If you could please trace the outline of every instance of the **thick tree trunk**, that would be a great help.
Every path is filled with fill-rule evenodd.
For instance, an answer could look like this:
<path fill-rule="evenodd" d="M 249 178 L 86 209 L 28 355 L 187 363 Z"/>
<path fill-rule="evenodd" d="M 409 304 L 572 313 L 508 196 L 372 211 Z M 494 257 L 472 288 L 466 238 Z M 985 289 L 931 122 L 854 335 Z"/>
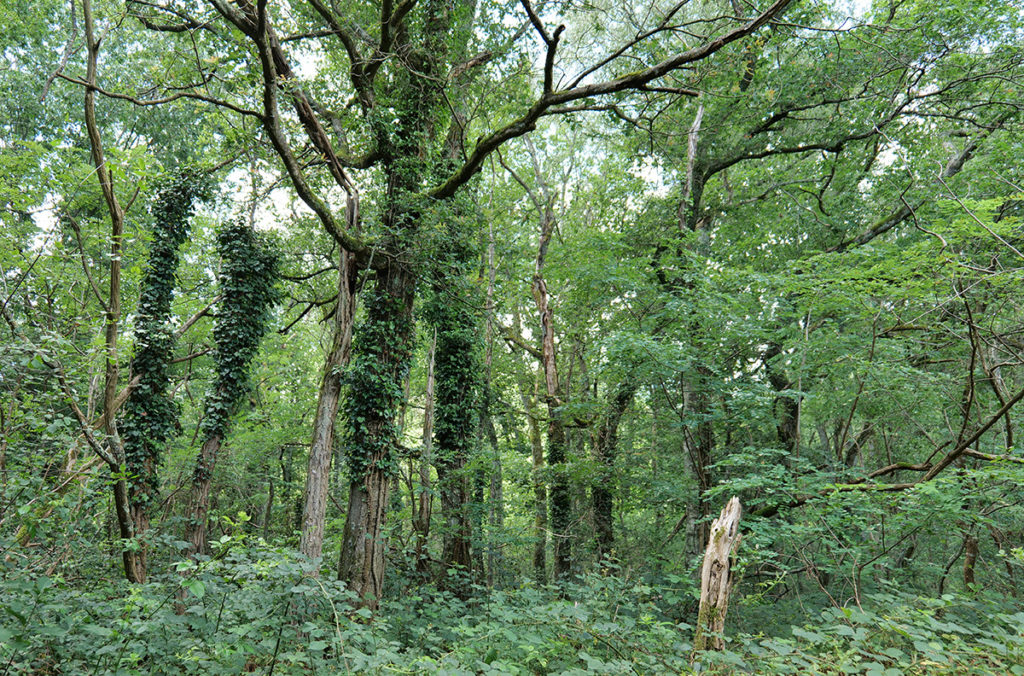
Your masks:
<path fill-rule="evenodd" d="M 382 594 L 386 549 L 384 530 L 389 491 L 395 463 L 394 450 L 397 440 L 396 420 L 403 395 L 403 386 L 409 365 L 414 327 L 412 315 L 415 281 L 412 271 L 397 262 L 377 272 L 374 288 L 368 296 L 364 292 L 366 317 L 356 338 L 356 349 L 351 369 L 349 404 L 349 470 L 355 478 L 350 485 L 349 505 L 339 564 L 339 578 L 360 595 L 363 604 L 372 610 L 377 608 Z"/>
<path fill-rule="evenodd" d="M 196 460 L 189 500 L 185 539 L 189 544 L 188 554 L 207 553 L 207 533 L 212 473 L 223 439 L 222 435 L 214 435 L 204 441 Z"/>
<path fill-rule="evenodd" d="M 571 498 L 566 470 L 567 454 L 567 441 L 561 415 L 556 409 L 558 405 L 556 397 L 548 396 L 548 411 L 549 421 L 547 433 L 547 462 L 552 474 L 550 493 L 550 512 L 553 540 L 553 578 L 558 581 L 568 576 L 571 566 L 571 543 L 569 534 L 571 518 Z"/>
<path fill-rule="evenodd" d="M 538 581 L 546 582 L 547 574 L 547 548 L 548 504 L 546 484 L 542 476 L 542 472 L 545 465 L 542 442 L 539 425 L 534 420 L 530 426 L 530 433 L 532 453 L 534 497 L 534 525 L 535 541 L 532 560 L 535 576 Z"/>
<path fill-rule="evenodd" d="M 323 376 L 313 423 L 313 433 L 308 464 L 301 525 L 300 552 L 314 561 L 321 558 L 322 552 L 330 478 L 335 422 L 339 405 L 342 371 L 349 362 L 352 333 L 352 325 L 355 308 L 354 284 L 355 280 L 354 266 L 349 253 L 341 252 L 339 263 L 338 299 L 332 330 L 332 345 L 324 366 Z"/>
<path fill-rule="evenodd" d="M 445 571 L 453 568 L 462 572 L 450 579 L 453 588 L 461 594 L 469 589 L 464 583 L 473 566 L 471 541 L 473 530 L 473 522 L 470 473 L 467 465 L 474 450 L 479 426 L 477 399 L 480 365 L 476 357 L 476 347 L 480 339 L 478 322 L 474 312 L 458 302 L 459 296 L 472 293 L 461 273 L 455 275 L 450 268 L 436 274 L 425 313 L 437 329 L 435 414 L 436 420 L 434 445 L 441 513 L 444 525 L 442 532 L 442 560 Z M 457 271 L 466 261 L 455 256 L 449 262 Z"/>
<path fill-rule="evenodd" d="M 442 312 L 442 319 L 438 323 L 436 378 L 436 394 L 435 465 L 437 472 L 441 515 L 444 525 L 442 532 L 442 562 L 446 570 L 456 569 L 467 575 L 473 567 L 471 542 L 472 534 L 470 479 L 466 465 L 475 442 L 478 419 L 474 398 L 478 364 L 474 361 L 474 343 L 478 336 L 474 320 L 457 314 L 467 312 L 459 307 L 454 316 L 450 309 Z M 464 577 L 457 577 L 452 587 L 461 593 L 466 591 Z M 445 295 L 440 296 L 444 302 L 451 302 Z"/>
<path fill-rule="evenodd" d="M 465 472 L 465 458 L 461 457 L 449 462 L 438 462 L 437 466 L 440 491 L 440 505 L 445 525 L 442 546 L 442 560 L 447 567 L 455 567 L 467 572 L 472 568 L 471 546 L 471 527 L 466 508 L 469 503 L 468 481 Z"/>
<path fill-rule="evenodd" d="M 346 581 L 350 589 L 359 594 L 363 605 L 373 611 L 377 608 L 382 595 L 387 544 L 384 537 L 385 514 L 388 501 L 390 482 L 386 474 L 378 469 L 368 472 L 363 480 L 351 482 L 346 522 L 339 565 L 339 579 Z"/>

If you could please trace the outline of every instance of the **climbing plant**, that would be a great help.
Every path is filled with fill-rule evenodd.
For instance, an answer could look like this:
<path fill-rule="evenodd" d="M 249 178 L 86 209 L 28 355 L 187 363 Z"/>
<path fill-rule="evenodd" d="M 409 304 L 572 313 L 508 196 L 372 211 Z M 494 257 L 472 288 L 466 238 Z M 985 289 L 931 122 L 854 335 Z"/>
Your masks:
<path fill-rule="evenodd" d="M 206 438 L 224 435 L 229 427 L 230 419 L 249 387 L 249 367 L 258 350 L 260 341 L 268 328 L 273 308 L 280 295 L 275 285 L 277 279 L 278 259 L 267 237 L 259 235 L 243 222 L 233 222 L 222 229 L 217 235 L 218 251 L 223 261 L 219 281 L 222 299 L 219 305 L 214 333 L 216 348 L 213 354 L 216 371 L 216 380 L 207 399 L 202 431 Z"/>
<path fill-rule="evenodd" d="M 408 337 L 413 333 L 411 328 L 412 316 L 400 310 L 403 298 L 389 293 L 382 283 L 363 293 L 366 315 L 358 326 L 354 343 L 354 356 L 345 377 L 347 410 L 347 423 L 344 434 L 346 458 L 350 477 L 354 480 L 361 478 L 370 467 L 371 462 L 388 463 L 384 469 L 392 473 L 396 468 L 387 447 L 395 437 L 397 412 L 403 395 L 403 385 L 409 366 L 413 347 Z M 382 359 L 383 354 L 399 355 L 392 361 Z"/>
<path fill-rule="evenodd" d="M 481 336 L 479 310 L 483 304 L 479 287 L 469 276 L 470 268 L 476 257 L 462 222 L 467 219 L 457 217 L 445 220 L 432 263 L 431 287 L 424 308 L 424 316 L 436 332 L 435 371 L 436 376 L 434 444 L 444 526 L 443 561 L 446 567 L 456 565 L 468 570 L 471 566 L 470 546 L 471 524 L 467 510 L 469 503 L 469 479 L 464 471 L 471 456 L 477 436 L 478 416 L 478 399 L 481 369 L 479 350 Z"/>
<path fill-rule="evenodd" d="M 193 554 L 205 550 L 212 474 L 221 445 L 229 429 L 231 419 L 248 389 L 250 365 L 259 348 L 260 341 L 269 325 L 273 308 L 280 295 L 275 285 L 278 275 L 278 258 L 267 237 L 258 235 L 245 222 L 237 221 L 224 226 L 217 235 L 218 250 L 223 262 L 219 280 L 221 296 L 214 333 L 216 346 L 214 357 L 216 376 L 206 399 L 204 416 L 200 429 L 203 441 L 193 468 L 186 536 Z"/>
<path fill-rule="evenodd" d="M 171 306 L 174 294 L 176 274 L 180 263 L 180 247 L 188 236 L 191 218 L 196 202 L 209 197 L 211 187 L 208 179 L 192 170 L 186 169 L 169 174 L 162 182 L 153 205 L 153 239 L 149 248 L 148 264 L 143 274 L 134 337 L 136 351 L 131 363 L 131 372 L 139 379 L 127 402 L 121 427 L 129 484 L 131 507 L 138 536 L 146 529 L 146 514 L 158 492 L 158 471 L 162 454 L 176 427 L 177 408 L 169 392 L 169 371 L 176 339 L 172 323 Z"/>

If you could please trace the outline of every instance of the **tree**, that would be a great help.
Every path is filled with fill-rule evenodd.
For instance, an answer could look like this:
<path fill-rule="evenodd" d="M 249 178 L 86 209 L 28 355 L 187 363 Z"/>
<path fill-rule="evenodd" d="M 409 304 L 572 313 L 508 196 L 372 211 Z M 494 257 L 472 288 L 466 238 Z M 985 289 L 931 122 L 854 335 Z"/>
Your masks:
<path fill-rule="evenodd" d="M 205 413 L 201 426 L 203 441 L 195 461 L 189 498 L 189 518 L 185 534 L 192 554 L 205 552 L 207 548 L 207 527 L 212 473 L 231 421 L 248 388 L 250 365 L 259 348 L 260 341 L 266 331 L 277 295 L 275 289 L 278 261 L 268 242 L 254 233 L 246 223 L 236 221 L 225 225 L 218 234 L 218 246 L 222 259 L 220 278 L 221 296 L 214 336 L 217 346 L 213 356 L 216 366 L 216 378 L 206 399 Z"/>

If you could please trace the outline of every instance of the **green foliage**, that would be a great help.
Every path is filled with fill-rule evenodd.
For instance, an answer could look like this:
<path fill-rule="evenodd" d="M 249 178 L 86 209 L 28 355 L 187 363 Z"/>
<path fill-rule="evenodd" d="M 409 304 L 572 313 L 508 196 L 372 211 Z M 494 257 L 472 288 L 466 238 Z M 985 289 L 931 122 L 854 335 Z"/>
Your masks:
<path fill-rule="evenodd" d="M 179 248 L 188 236 L 190 218 L 196 201 L 208 198 L 211 188 L 208 177 L 185 170 L 167 177 L 159 188 L 153 209 L 153 239 L 150 245 L 148 264 L 142 277 L 134 340 L 136 350 L 131 365 L 131 372 L 139 380 L 128 399 L 120 428 L 125 448 L 126 468 L 130 478 L 134 502 L 147 508 L 159 489 L 157 471 L 164 449 L 178 422 L 178 410 L 169 392 L 169 369 L 176 341 L 171 309 L 180 257 Z"/>
<path fill-rule="evenodd" d="M 357 480 L 373 465 L 392 473 L 397 470 L 392 452 L 397 436 L 397 414 L 404 394 L 403 388 L 413 349 L 414 324 L 406 289 L 393 289 L 389 276 L 398 272 L 379 272 L 374 287 L 363 292 L 361 297 L 366 313 L 356 328 L 353 346 L 353 357 L 344 376 L 346 388 L 346 427 L 344 431 L 346 460 L 350 476 Z"/>
<path fill-rule="evenodd" d="M 207 400 L 202 430 L 206 438 L 224 434 L 232 416 L 248 388 L 251 361 L 257 353 L 261 339 L 269 327 L 272 310 L 280 295 L 276 288 L 278 257 L 269 238 L 258 235 L 242 221 L 227 223 L 218 233 L 217 242 L 222 264 L 219 280 L 220 301 L 214 335 L 217 347 L 214 354 L 217 376 Z"/>
<path fill-rule="evenodd" d="M 869 595 L 861 605 L 827 609 L 811 623 L 775 623 L 765 632 L 730 637 L 723 653 L 692 654 L 693 627 L 671 618 L 675 589 L 620 578 L 591 576 L 557 589 L 531 586 L 477 595 L 464 602 L 447 592 L 422 586 L 389 603 L 370 623 L 366 611 L 355 610 L 354 595 L 339 582 L 309 577 L 308 565 L 289 550 L 270 548 L 237 534 L 215 542 L 214 557 L 180 563 L 179 570 L 134 587 L 102 579 L 83 580 L 25 570 L 5 562 L 1 571 L 6 600 L 0 610 L 0 657 L 10 673 L 183 674 L 312 673 L 577 674 L 747 673 L 800 674 L 1014 674 L 1024 671 L 1024 616 L 1001 599 L 949 595 L 932 599 L 891 592 Z M 180 597 L 183 612 L 175 612 L 175 600 Z"/>
<path fill-rule="evenodd" d="M 436 331 L 435 370 L 435 418 L 434 425 L 435 449 L 442 462 L 468 458 L 474 445 L 478 422 L 477 402 L 481 383 L 480 344 L 480 311 L 482 300 L 478 285 L 468 277 L 475 258 L 465 226 L 460 228 L 458 224 L 464 217 L 454 217 L 456 224 L 446 226 L 444 235 L 438 238 L 437 251 L 431 262 L 431 286 L 424 304 L 423 314 L 429 326 Z"/>
<path fill-rule="evenodd" d="M 106 357 L 103 333 L 110 270 L 108 222 L 81 123 L 80 4 L 12 0 L 0 7 L 0 670 L 31 673 L 1012 673 L 1022 664 L 1020 575 L 1024 575 L 1020 405 L 994 420 L 991 415 L 1022 387 L 1021 13 L 1014 0 L 789 4 L 782 20 L 648 85 L 557 105 L 538 119 L 520 118 L 537 100 L 543 45 L 514 1 L 401 3 L 393 26 L 382 26 L 375 3 L 330 2 L 329 12 L 304 1 L 268 3 L 280 117 L 272 141 L 289 145 L 307 188 L 344 223 L 336 157 L 359 191 L 359 326 L 339 413 L 348 472 L 332 472 L 325 553 L 338 539 L 344 521 L 344 487 L 373 468 L 385 469 L 393 485 L 383 610 L 368 624 L 336 582 L 316 581 L 286 547 L 295 544 L 338 242 L 291 203 L 295 185 L 261 132 L 263 82 L 253 41 L 207 3 L 94 2 L 102 41 L 97 112 L 116 191 L 128 212 L 122 253 L 121 388 L 129 371 L 140 378 L 121 427 L 135 490 L 166 495 L 166 520 L 154 518 L 149 582 L 132 589 L 113 581 L 112 564 L 121 548 L 104 473 L 97 468 L 67 399 L 95 420 Z M 635 71 L 736 26 L 716 3 L 534 3 L 553 46 L 553 99 L 590 66 L 582 86 Z M 431 561 L 453 526 L 435 516 L 421 561 L 409 562 L 420 497 L 447 496 L 445 480 L 418 483 L 424 339 L 437 330 L 435 468 L 471 485 L 474 552 L 499 553 L 483 567 L 474 559 L 462 601 L 430 584 L 436 571 L 401 568 Z M 181 339 L 197 357 L 172 368 L 174 330 L 211 298 L 218 272 L 208 231 L 187 217 L 197 189 L 189 180 L 154 186 L 156 166 L 190 158 L 239 194 L 234 208 L 286 230 L 287 265 L 279 276 L 265 242 L 240 224 L 218 235 L 222 298 L 211 360 L 209 321 L 196 323 Z M 701 512 L 739 494 L 746 510 L 725 652 L 690 658 Z M 160 531 L 174 532 L 194 438 L 226 433 L 237 451 L 212 477 L 212 502 L 221 514 L 247 510 L 253 520 L 213 519 L 215 556 L 173 571 L 179 545 Z M 557 219 L 544 270 L 553 311 L 565 439 L 544 439 L 543 387 L 534 357 L 539 333 L 529 289 L 536 254 L 536 211 L 548 206 Z M 534 574 L 533 545 L 569 519 L 579 578 L 558 590 L 522 584 Z M 598 558 L 587 548 L 598 508 L 595 487 L 610 497 L 618 577 L 588 577 Z M 430 192 L 474 155 L 474 143 L 504 139 L 456 198 L 435 201 Z M 254 360 L 279 277 L 287 282 L 287 327 Z M 481 242 L 494 240 L 493 333 L 481 330 Z M 473 455 L 486 344 L 493 453 Z M 595 442 L 619 391 L 627 391 L 616 444 L 603 459 Z M 914 483 L 974 430 L 995 423 L 933 481 Z M 531 465 L 531 441 L 562 463 L 556 471 Z M 324 13 L 335 13 L 351 39 L 344 50 Z M 152 233 L 139 209 L 157 188 Z"/>

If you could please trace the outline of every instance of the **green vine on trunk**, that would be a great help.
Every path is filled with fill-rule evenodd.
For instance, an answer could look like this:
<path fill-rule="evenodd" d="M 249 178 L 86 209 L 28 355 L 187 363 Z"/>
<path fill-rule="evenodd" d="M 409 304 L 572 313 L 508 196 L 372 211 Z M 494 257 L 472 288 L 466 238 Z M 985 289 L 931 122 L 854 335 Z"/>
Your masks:
<path fill-rule="evenodd" d="M 213 354 L 216 373 L 215 382 L 207 398 L 201 431 L 205 439 L 224 435 L 228 430 L 230 419 L 249 387 L 250 365 L 269 326 L 273 308 L 281 295 L 275 285 L 278 275 L 278 257 L 267 238 L 256 233 L 243 222 L 234 222 L 225 226 L 217 235 L 218 250 L 223 262 L 218 282 L 223 299 L 219 305 L 214 333 L 216 348 Z M 198 462 L 195 471 L 198 478 L 207 478 L 211 469 Z"/>
<path fill-rule="evenodd" d="M 403 384 L 409 369 L 412 352 L 413 321 L 401 284 L 389 284 L 390 275 L 402 276 L 395 272 L 380 272 L 373 289 L 364 293 L 366 313 L 355 335 L 353 357 L 344 379 L 347 390 L 347 424 L 344 437 L 348 469 L 352 480 L 361 479 L 374 464 L 390 473 L 396 469 L 391 447 L 397 435 L 397 413 L 404 395 Z"/>
<path fill-rule="evenodd" d="M 209 179 L 188 169 L 170 175 L 161 182 L 152 210 L 153 220 L 153 239 L 150 245 L 148 264 L 143 274 L 134 335 L 136 351 L 131 363 L 131 370 L 139 379 L 138 385 L 133 389 L 125 406 L 125 413 L 121 428 L 133 505 L 145 510 L 156 497 L 158 490 L 158 470 L 162 454 L 176 427 L 178 409 L 169 393 L 169 369 L 176 341 L 171 321 L 171 305 L 173 300 L 176 274 L 180 261 L 180 247 L 188 237 L 191 217 L 196 202 L 210 198 Z"/>
<path fill-rule="evenodd" d="M 434 436 L 436 453 L 440 462 L 454 462 L 459 458 L 466 460 L 473 450 L 477 425 L 477 403 L 480 385 L 480 321 L 478 309 L 482 304 L 478 286 L 469 278 L 471 262 L 476 258 L 469 245 L 470 235 L 448 226 L 437 245 L 431 288 L 423 313 L 426 321 L 437 329 Z"/>

